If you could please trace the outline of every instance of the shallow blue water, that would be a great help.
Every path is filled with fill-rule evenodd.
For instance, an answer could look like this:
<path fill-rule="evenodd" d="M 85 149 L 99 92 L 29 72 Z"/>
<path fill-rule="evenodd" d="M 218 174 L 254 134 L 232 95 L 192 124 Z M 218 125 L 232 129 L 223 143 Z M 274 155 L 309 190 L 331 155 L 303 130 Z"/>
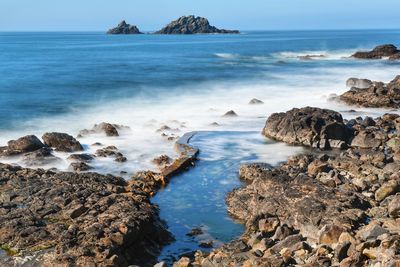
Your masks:
<path fill-rule="evenodd" d="M 322 62 L 317 63 L 299 62 L 295 64 L 278 64 L 274 53 L 285 51 L 334 50 L 364 48 L 370 48 L 377 44 L 386 43 L 399 43 L 399 30 L 372 30 L 370 31 L 290 31 L 248 32 L 238 35 L 210 35 L 176 36 L 144 35 L 112 36 L 101 33 L 24 33 L 0 32 L 0 130 L 33 118 L 50 116 L 71 111 L 74 107 L 140 95 L 152 98 L 156 98 L 166 94 L 178 94 L 182 91 L 197 90 L 192 86 L 203 82 L 236 81 L 259 79 L 273 81 L 276 74 L 306 71 L 314 69 L 337 66 L 350 67 L 362 62 Z M 217 53 L 230 55 L 221 57 Z"/>
<path fill-rule="evenodd" d="M 177 240 L 165 248 L 158 260 L 170 262 L 182 255 L 199 249 L 203 250 L 210 250 L 199 247 L 199 242 L 213 240 L 215 248 L 229 241 L 243 233 L 243 225 L 235 221 L 228 215 L 225 202 L 226 194 L 232 190 L 242 185 L 238 177 L 240 164 L 252 162 L 268 162 L 272 164 L 276 164 L 284 160 L 290 155 L 298 153 L 300 148 L 295 149 L 264 138 L 259 132 L 199 132 L 192 138 L 190 143 L 201 150 L 195 167 L 172 179 L 165 189 L 161 190 L 151 200 L 160 207 L 160 216 L 167 222 L 169 229 Z M 195 237 L 187 236 L 191 229 L 199 227 L 203 229 L 204 234 Z"/>

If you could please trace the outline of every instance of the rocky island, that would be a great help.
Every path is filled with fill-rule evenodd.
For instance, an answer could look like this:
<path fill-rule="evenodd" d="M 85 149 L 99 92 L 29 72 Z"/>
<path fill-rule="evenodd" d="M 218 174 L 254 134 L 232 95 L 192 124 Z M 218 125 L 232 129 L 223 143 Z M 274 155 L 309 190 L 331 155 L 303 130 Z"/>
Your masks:
<path fill-rule="evenodd" d="M 117 25 L 118 26 L 107 31 L 107 34 L 143 34 L 141 33 L 137 26 L 128 24 L 123 20 Z"/>
<path fill-rule="evenodd" d="M 197 17 L 192 15 L 190 16 L 183 16 L 176 20 L 170 23 L 160 30 L 155 32 L 154 34 L 237 34 L 240 32 L 236 30 L 231 30 L 219 29 L 215 27 L 210 25 L 209 21 L 205 18 L 201 17 Z"/>

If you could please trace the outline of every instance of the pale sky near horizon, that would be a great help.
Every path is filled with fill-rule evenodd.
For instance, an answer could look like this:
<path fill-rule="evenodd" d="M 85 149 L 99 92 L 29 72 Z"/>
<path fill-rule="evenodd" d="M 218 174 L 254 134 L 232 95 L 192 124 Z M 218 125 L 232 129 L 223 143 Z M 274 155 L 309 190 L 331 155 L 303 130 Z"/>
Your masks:
<path fill-rule="evenodd" d="M 21 0 L 0 0 L 0 31 L 104 31 L 114 26 L 123 19 L 145 31 L 157 30 L 169 22 L 183 15 L 196 15 L 208 18 L 211 24 L 221 28 L 244 30 L 275 30 L 310 29 L 400 29 L 400 18 L 398 14 L 400 6 L 400 0 L 258 0 L 204 0 L 200 1 L 178 0 L 113 0 Z"/>

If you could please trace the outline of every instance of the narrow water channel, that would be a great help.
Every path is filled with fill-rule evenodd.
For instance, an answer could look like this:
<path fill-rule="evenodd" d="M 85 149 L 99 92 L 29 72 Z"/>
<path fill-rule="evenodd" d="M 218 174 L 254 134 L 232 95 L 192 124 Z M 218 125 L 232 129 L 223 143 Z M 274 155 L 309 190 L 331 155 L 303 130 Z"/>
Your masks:
<path fill-rule="evenodd" d="M 200 243 L 212 240 L 214 248 L 239 236 L 243 233 L 243 225 L 233 220 L 227 212 L 225 201 L 226 194 L 232 190 L 242 185 L 238 177 L 240 164 L 254 162 L 264 162 L 274 165 L 286 160 L 289 156 L 301 152 L 303 148 L 290 146 L 264 138 L 259 132 L 199 132 L 191 139 L 190 144 L 199 148 L 200 153 L 195 167 L 173 178 L 167 187 L 156 194 L 152 201 L 160 207 L 160 217 L 167 222 L 169 229 L 175 237 L 176 241 L 165 247 L 158 260 L 170 263 L 183 255 L 188 254 L 199 249 L 204 250 L 210 250 L 210 248 L 199 247 Z M 192 236 L 186 235 L 194 228 L 201 228 L 203 234 Z"/>

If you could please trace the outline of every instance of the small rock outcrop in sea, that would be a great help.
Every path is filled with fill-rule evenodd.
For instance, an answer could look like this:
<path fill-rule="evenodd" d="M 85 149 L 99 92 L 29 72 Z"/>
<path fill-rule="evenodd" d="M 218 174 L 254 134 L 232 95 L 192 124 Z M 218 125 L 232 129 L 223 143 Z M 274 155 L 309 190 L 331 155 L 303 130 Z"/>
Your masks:
<path fill-rule="evenodd" d="M 151 182 L 143 180 L 141 186 L 131 187 L 124 179 L 110 175 L 106 176 L 95 173 L 87 173 L 81 174 L 66 172 L 55 173 L 41 169 L 33 170 L 4 164 L 0 164 L 0 175 L 2 179 L 0 186 L 0 245 L 11 255 L 24 257 L 35 255 L 39 258 L 33 263 L 35 267 L 39 261 L 41 266 L 126 266 L 131 265 L 148 266 L 155 263 L 155 256 L 159 253 L 161 246 L 171 240 L 165 224 L 160 220 L 157 208 L 150 203 L 149 196 L 141 187 Z M 26 266 L 32 265 L 28 262 Z"/>
<path fill-rule="evenodd" d="M 264 104 L 264 102 L 258 99 L 254 98 L 250 100 L 249 103 L 251 105 L 257 105 Z"/>
<path fill-rule="evenodd" d="M 345 148 L 353 136 L 353 132 L 344 124 L 342 116 L 337 112 L 331 110 L 308 107 L 299 109 L 295 108 L 285 113 L 274 113 L 269 117 L 263 130 L 263 134 L 267 137 L 292 144 L 303 145 L 322 149 L 339 148 Z"/>
<path fill-rule="evenodd" d="M 361 89 L 369 88 L 373 83 L 372 81 L 368 79 L 350 78 L 346 81 L 346 86 L 349 87 L 355 87 Z"/>
<path fill-rule="evenodd" d="M 136 26 L 128 24 L 123 19 L 118 25 L 118 26 L 109 30 L 108 30 L 107 34 L 142 34 Z"/>
<path fill-rule="evenodd" d="M 114 157 L 116 162 L 126 162 L 127 160 L 127 158 L 119 151 L 117 147 L 113 146 L 107 146 L 107 147 L 96 150 L 95 154 L 99 157 Z"/>
<path fill-rule="evenodd" d="M 381 59 L 387 56 L 390 60 L 394 60 L 399 59 L 400 55 L 400 50 L 397 49 L 397 47 L 391 44 L 384 44 L 386 45 L 381 45 L 376 47 L 371 51 L 364 51 L 356 52 L 356 53 L 352 55 L 352 57 L 360 59 Z"/>
<path fill-rule="evenodd" d="M 275 168 L 265 164 L 248 164 L 241 167 L 240 177 L 246 180 L 246 185 L 229 193 L 227 197 L 228 212 L 245 223 L 245 233 L 239 238 L 209 253 L 197 252 L 190 263 L 194 266 L 399 266 L 400 260 L 400 158 L 395 156 L 400 152 L 399 130 L 395 121 L 400 116 L 395 114 L 386 114 L 375 120 L 368 118 L 354 122 L 354 128 L 368 130 L 370 126 L 377 132 L 384 134 L 387 138 L 370 149 L 351 148 L 339 154 L 313 153 L 291 157 L 287 162 Z M 296 116 L 291 116 L 292 122 L 287 125 L 295 125 Z"/>
<path fill-rule="evenodd" d="M 119 134 L 118 130 L 128 130 L 131 128 L 130 127 L 122 125 L 117 124 L 113 124 L 105 122 L 101 122 L 103 123 L 95 124 L 92 129 L 85 129 L 80 131 L 78 137 L 82 137 L 87 135 L 99 133 L 105 133 L 107 137 L 108 136 L 119 136 Z"/>
<path fill-rule="evenodd" d="M 222 116 L 225 117 L 237 117 L 238 116 L 236 112 L 233 110 L 231 110 L 227 112 Z"/>
<path fill-rule="evenodd" d="M 354 86 L 348 91 L 339 96 L 339 100 L 344 102 L 348 104 L 360 106 L 365 107 L 375 107 L 396 108 L 400 108 L 400 76 L 398 76 L 388 84 L 381 82 L 371 82 L 368 87 L 369 82 L 355 82 Z"/>
<path fill-rule="evenodd" d="M 54 148 L 56 151 L 71 152 L 77 151 L 81 151 L 84 149 L 83 148 L 79 141 L 78 141 L 73 137 L 65 133 L 51 132 L 53 133 L 45 133 L 42 137 L 43 140 L 46 146 Z"/>
<path fill-rule="evenodd" d="M 160 30 L 155 32 L 155 34 L 237 34 L 240 32 L 236 30 L 231 30 L 219 29 L 215 27 L 210 25 L 209 21 L 205 18 L 192 16 L 183 16 L 176 20 L 171 22 L 166 26 Z"/>

